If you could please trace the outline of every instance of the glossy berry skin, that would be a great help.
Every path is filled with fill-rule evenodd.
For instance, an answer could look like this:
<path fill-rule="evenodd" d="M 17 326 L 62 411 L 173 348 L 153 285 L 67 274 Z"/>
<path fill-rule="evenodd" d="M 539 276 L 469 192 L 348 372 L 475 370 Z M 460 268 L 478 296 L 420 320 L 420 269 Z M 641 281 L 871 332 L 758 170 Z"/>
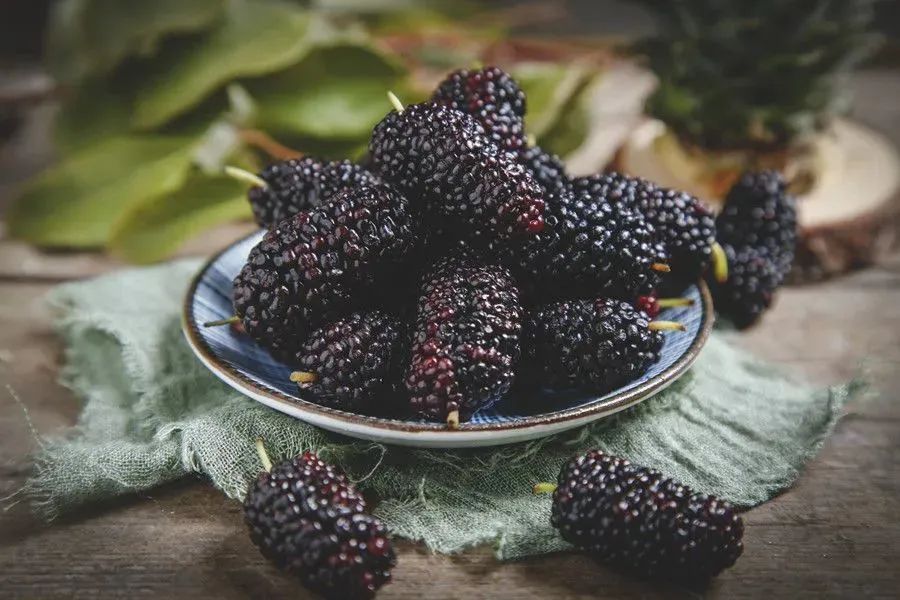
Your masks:
<path fill-rule="evenodd" d="M 650 318 L 643 312 L 623 301 L 602 298 L 593 300 L 574 300 L 550 303 L 528 313 L 524 347 L 526 356 L 523 362 L 522 374 L 536 386 L 555 389 L 580 388 L 603 392 L 615 389 L 637 378 L 658 360 L 663 341 L 662 333 L 648 329 Z"/>
<path fill-rule="evenodd" d="M 770 256 L 767 250 L 744 246 L 737 248 L 727 244 L 722 245 L 728 260 L 729 270 L 728 280 L 724 283 L 719 283 L 711 277 L 707 277 L 716 310 L 730 319 L 736 327 L 743 329 L 756 323 L 764 312 L 771 306 L 775 293 L 785 278 L 779 266 Z"/>
<path fill-rule="evenodd" d="M 263 472 L 251 486 L 244 502 L 244 516 L 253 541 L 264 555 L 278 567 L 298 577 L 306 587 L 328 598 L 341 599 L 372 598 L 380 587 L 389 582 L 396 559 L 386 528 L 378 519 L 366 513 L 366 502 L 340 471 L 322 461 L 313 453 L 307 452 L 296 458 L 273 467 L 271 472 Z"/>
<path fill-rule="evenodd" d="M 402 350 L 405 340 L 405 328 L 398 319 L 378 310 L 358 311 L 314 331 L 298 352 L 295 365 L 297 370 L 315 375 L 315 381 L 297 384 L 305 396 L 320 404 L 345 411 L 377 414 L 385 409 L 385 404 L 392 402 L 396 391 L 394 384 L 400 381 L 404 364 Z"/>
<path fill-rule="evenodd" d="M 256 222 L 261 226 L 267 228 L 273 227 L 285 219 L 303 211 L 319 207 L 344 188 L 375 185 L 379 183 L 379 179 L 366 169 L 349 161 L 329 161 L 311 157 L 304 157 L 271 164 L 258 175 L 269 184 L 267 188 L 256 186 L 251 188 L 248 195 Z"/>
<path fill-rule="evenodd" d="M 787 192 L 785 181 L 777 171 L 745 172 L 728 193 L 722 210 L 717 218 L 718 240 L 722 245 L 727 244 L 737 248 L 749 247 L 766 254 L 773 262 L 782 276 L 787 274 L 793 261 L 797 235 L 797 211 L 795 198 Z"/>
<path fill-rule="evenodd" d="M 517 152 L 525 146 L 524 117 L 526 110 L 526 98 L 518 83 L 508 74 L 498 67 L 491 66 L 475 70 L 462 69 L 453 72 L 439 84 L 431 99 L 436 103 L 443 104 L 472 116 L 481 124 L 487 134 L 500 148 L 512 152 Z"/>
<path fill-rule="evenodd" d="M 539 146 L 533 146 L 523 150 L 519 156 L 519 160 L 529 171 L 535 180 L 543 189 L 547 198 L 552 198 L 564 192 L 571 186 L 572 182 L 567 174 L 562 160 L 557 156 L 544 150 Z"/>
<path fill-rule="evenodd" d="M 658 316 L 661 311 L 661 308 L 659 304 L 658 299 L 655 294 L 651 293 L 651 294 L 639 296 L 634 303 L 635 308 L 646 313 L 648 317 L 652 319 Z"/>
<path fill-rule="evenodd" d="M 632 298 L 656 288 L 660 277 L 651 265 L 664 262 L 666 258 L 655 239 L 655 231 L 638 212 L 621 203 L 610 202 L 585 190 L 570 190 L 549 199 L 545 229 L 518 248 L 497 248 L 495 252 L 516 274 L 529 296 L 538 301 L 592 295 Z"/>
<path fill-rule="evenodd" d="M 470 116 L 446 106 L 430 103 L 407 106 L 402 113 L 390 112 L 374 129 L 369 148 L 372 162 L 377 172 L 420 207 L 423 201 L 432 227 L 439 227 L 458 238 L 483 244 L 498 239 L 506 241 L 533 236 L 543 228 L 545 203 L 542 190 L 523 166 L 516 161 L 514 156 L 503 151 L 485 135 L 482 127 Z"/>
<path fill-rule="evenodd" d="M 667 255 L 672 277 L 684 282 L 694 283 L 699 279 L 710 263 L 712 246 L 716 239 L 715 218 L 709 208 L 695 197 L 683 192 L 660 187 L 648 181 L 616 173 L 608 173 L 575 179 L 572 184 L 577 188 L 587 190 L 596 197 L 605 198 L 612 203 L 623 203 L 640 213 L 653 228 Z"/>
<path fill-rule="evenodd" d="M 423 279 L 412 342 L 411 357 L 405 380 L 412 412 L 428 420 L 445 421 L 451 411 L 459 411 L 460 420 L 468 420 L 473 413 L 494 403 L 507 392 L 513 381 L 515 367 L 520 354 L 520 336 L 522 324 L 522 309 L 517 288 L 509 272 L 501 267 L 480 265 L 462 258 L 455 257 L 438 263 Z"/>
<path fill-rule="evenodd" d="M 361 302 L 375 283 L 403 268 L 405 260 L 415 246 L 417 227 L 405 198 L 386 185 L 356 188 L 345 188 L 328 203 L 310 211 L 304 211 L 282 222 L 268 233 L 250 253 L 247 262 L 234 281 L 233 305 L 247 333 L 280 360 L 291 362 L 305 339 L 312 330 L 351 311 L 355 304 Z"/>
<path fill-rule="evenodd" d="M 551 521 L 565 539 L 599 559 L 643 574 L 685 580 L 704 580 L 733 565 L 742 553 L 743 522 L 729 503 L 714 496 L 695 493 L 690 488 L 663 476 L 659 472 L 632 464 L 628 461 L 596 450 L 570 460 L 561 470 L 553 497 Z"/>

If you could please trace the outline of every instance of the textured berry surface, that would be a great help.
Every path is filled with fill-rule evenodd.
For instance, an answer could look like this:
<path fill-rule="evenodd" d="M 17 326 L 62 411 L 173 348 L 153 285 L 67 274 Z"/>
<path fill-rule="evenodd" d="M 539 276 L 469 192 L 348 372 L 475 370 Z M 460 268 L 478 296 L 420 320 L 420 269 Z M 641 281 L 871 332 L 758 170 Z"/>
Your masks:
<path fill-rule="evenodd" d="M 419 301 L 410 361 L 405 380 L 412 411 L 426 419 L 444 421 L 451 411 L 459 411 L 461 420 L 467 420 L 474 413 L 498 400 L 510 387 L 519 355 L 522 312 L 517 288 L 510 274 L 503 268 L 492 266 L 480 266 L 462 258 L 455 257 L 441 262 L 424 278 Z"/>
<path fill-rule="evenodd" d="M 767 254 L 783 276 L 787 274 L 793 261 L 797 234 L 797 223 L 796 200 L 787 192 L 785 181 L 777 171 L 746 172 L 733 186 L 726 198 L 725 204 L 717 219 L 718 241 L 736 248 L 749 247 Z"/>
<path fill-rule="evenodd" d="M 713 297 L 716 310 L 725 315 L 739 328 L 744 328 L 754 324 L 772 303 L 775 292 L 784 280 L 784 274 L 780 271 L 779 266 L 769 255 L 767 250 L 748 247 L 735 248 L 727 244 L 722 245 L 728 260 L 729 272 L 726 283 L 718 283 L 711 277 L 707 278 Z"/>
<path fill-rule="evenodd" d="M 643 311 L 646 315 L 652 319 L 659 315 L 661 311 L 657 296 L 651 292 L 651 294 L 638 296 L 633 306 L 638 310 Z"/>
<path fill-rule="evenodd" d="M 622 203 L 614 203 L 592 195 L 587 189 L 567 192 L 549 199 L 545 229 L 518 248 L 498 248 L 496 252 L 503 262 L 513 268 L 530 295 L 546 299 L 598 295 L 633 298 L 656 287 L 660 277 L 651 265 L 665 261 L 665 256 L 656 241 L 653 229 L 638 212 Z"/>
<path fill-rule="evenodd" d="M 622 301 L 606 299 L 555 302 L 531 311 L 528 315 L 524 345 L 526 357 L 523 361 L 522 375 L 537 386 L 557 389 L 584 388 L 600 391 L 608 391 L 632 381 L 658 360 L 663 341 L 662 333 L 648 329 L 650 320 L 647 314 Z"/>
<path fill-rule="evenodd" d="M 462 69 L 453 72 L 445 80 L 441 82 L 434 93 L 432 100 L 473 116 L 484 128 L 487 134 L 503 149 L 514 152 L 523 148 L 525 143 L 524 118 L 526 107 L 525 95 L 515 80 L 500 68 L 492 66 L 475 70 Z"/>
<path fill-rule="evenodd" d="M 267 167 L 260 173 L 260 177 L 268 183 L 267 189 L 257 186 L 250 189 L 248 196 L 256 221 L 260 226 L 268 228 L 273 227 L 285 219 L 302 211 L 317 208 L 344 188 L 373 185 L 379 182 L 378 178 L 365 169 L 349 161 L 328 161 L 310 157 L 304 157 L 274 164 Z"/>
<path fill-rule="evenodd" d="M 403 325 L 394 318 L 378 310 L 354 313 L 318 329 L 313 332 L 297 354 L 296 366 L 298 370 L 316 376 L 312 382 L 298 384 L 301 390 L 309 394 L 318 403 L 342 410 L 376 414 L 384 410 L 386 404 L 391 402 L 396 392 L 394 383 L 400 381 L 404 364 L 402 350 L 405 334 Z"/>
<path fill-rule="evenodd" d="M 424 199 L 432 222 L 439 218 L 441 228 L 461 239 L 486 242 L 499 237 L 505 239 L 530 236 L 543 229 L 544 197 L 540 187 L 514 156 L 503 151 L 485 135 L 482 127 L 470 116 L 446 106 L 426 103 L 406 107 L 402 113 L 391 112 L 375 127 L 369 149 L 376 171 L 414 202 Z"/>
<path fill-rule="evenodd" d="M 742 552 L 743 522 L 729 503 L 712 496 L 699 494 L 657 472 L 595 450 L 572 459 L 561 469 L 553 499 L 551 522 L 566 540 L 602 560 L 650 575 L 666 576 L 687 580 L 708 578 L 733 565 Z"/>
<path fill-rule="evenodd" d="M 607 199 L 611 202 L 621 202 L 638 211 L 655 230 L 658 239 L 665 249 L 672 272 L 672 276 L 682 281 L 695 282 L 709 265 L 712 245 L 716 240 L 715 219 L 711 212 L 701 201 L 687 193 L 660 187 L 648 181 L 614 173 L 575 179 L 573 185 L 577 188 L 586 190 L 595 197 Z"/>
<path fill-rule="evenodd" d="M 529 171 L 534 179 L 543 189 L 547 197 L 552 197 L 561 194 L 571 185 L 571 181 L 560 158 L 553 154 L 547 152 L 538 146 L 533 146 L 524 150 L 520 155 L 519 160 Z"/>
<path fill-rule="evenodd" d="M 310 589 L 329 598 L 371 598 L 380 587 L 390 581 L 390 570 L 397 562 L 385 527 L 379 520 L 365 513 L 366 501 L 348 481 L 344 474 L 320 460 L 315 454 L 307 453 L 276 466 L 269 472 L 263 472 L 251 486 L 244 503 L 244 516 L 252 539 L 264 555 L 278 567 L 295 575 Z"/>
<path fill-rule="evenodd" d="M 247 333 L 279 359 L 290 362 L 310 332 L 314 329 L 349 312 L 356 302 L 362 301 L 375 282 L 399 270 L 415 244 L 416 227 L 405 198 L 386 185 L 356 188 L 346 188 L 328 203 L 310 211 L 304 211 L 278 224 L 251 251 L 247 262 L 234 281 L 233 305 Z"/>

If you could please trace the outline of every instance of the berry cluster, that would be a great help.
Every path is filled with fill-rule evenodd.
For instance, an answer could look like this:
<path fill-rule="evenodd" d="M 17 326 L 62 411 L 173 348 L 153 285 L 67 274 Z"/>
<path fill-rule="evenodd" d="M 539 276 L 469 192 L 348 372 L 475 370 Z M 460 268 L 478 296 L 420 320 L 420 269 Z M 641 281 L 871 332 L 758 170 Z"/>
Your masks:
<path fill-rule="evenodd" d="M 249 198 L 258 222 L 269 229 L 234 281 L 233 304 L 245 332 L 293 369 L 291 377 L 306 398 L 332 409 L 437 421 L 454 428 L 505 396 L 515 382 L 534 389 L 585 389 L 603 394 L 636 380 L 658 361 L 666 332 L 685 329 L 676 322 L 655 320 L 663 308 L 689 303 L 683 298 L 658 298 L 661 290 L 682 289 L 709 271 L 718 307 L 743 325 L 752 322 L 769 304 L 792 261 L 796 227 L 795 206 L 777 173 L 749 173 L 735 185 L 718 219 L 694 196 L 617 173 L 570 178 L 560 158 L 525 140 L 525 94 L 507 73 L 491 67 L 453 72 L 425 103 L 404 107 L 393 97 L 395 108 L 373 129 L 367 166 L 308 158 L 287 161 L 241 177 L 254 183 Z M 697 494 L 658 473 L 594 451 L 565 465 L 555 492 L 552 521 L 566 539 L 603 559 L 651 573 L 709 577 L 734 563 L 741 551 L 742 523 L 730 505 L 714 497 Z M 365 513 L 365 502 L 344 477 L 309 453 L 261 475 L 244 504 L 253 539 L 277 565 L 299 575 L 309 587 L 331 597 L 370 597 L 388 578 L 394 557 L 382 523 Z"/>
<path fill-rule="evenodd" d="M 781 182 L 766 174 L 747 175 L 734 189 L 718 222 L 701 202 L 688 194 L 617 173 L 570 178 L 560 158 L 524 140 L 525 95 L 512 77 L 496 67 L 451 72 L 426 103 L 404 106 L 393 95 L 394 108 L 373 128 L 367 167 L 306 157 L 270 166 L 258 175 L 244 174 L 256 184 L 248 194 L 258 221 L 270 228 L 234 281 L 234 308 L 247 334 L 292 368 L 292 377 L 307 399 L 338 410 L 419 418 L 456 425 L 505 396 L 516 380 L 537 388 L 610 391 L 643 375 L 659 358 L 665 330 L 677 330 L 679 324 L 654 320 L 662 309 L 685 301 L 658 295 L 694 282 L 713 264 L 721 275 L 724 257 L 732 263 L 730 279 L 715 284 L 721 308 L 740 317 L 760 313 L 792 260 L 786 246 L 793 241 L 793 205 Z"/>

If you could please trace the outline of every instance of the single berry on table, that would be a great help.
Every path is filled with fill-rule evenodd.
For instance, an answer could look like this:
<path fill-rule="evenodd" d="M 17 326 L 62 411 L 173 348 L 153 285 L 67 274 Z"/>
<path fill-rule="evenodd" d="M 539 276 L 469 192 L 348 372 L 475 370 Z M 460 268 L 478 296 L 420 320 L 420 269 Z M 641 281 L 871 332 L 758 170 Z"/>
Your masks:
<path fill-rule="evenodd" d="M 311 590 L 332 599 L 365 599 L 374 597 L 378 589 L 389 582 L 396 559 L 386 528 L 380 520 L 366 513 L 366 503 L 363 497 L 339 470 L 308 452 L 272 467 L 259 441 L 258 448 L 266 468 L 251 485 L 244 502 L 244 517 L 249 529 L 251 538 L 263 554 L 279 568 L 292 574 Z"/>
<path fill-rule="evenodd" d="M 520 336 L 522 324 L 522 311 L 517 287 L 508 271 L 500 267 L 479 265 L 464 258 L 452 257 L 438 263 L 423 279 L 412 341 L 411 356 L 405 379 L 411 409 L 415 414 L 430 420 L 445 421 L 451 428 L 468 419 L 477 411 L 494 403 L 507 392 L 513 381 L 515 367 L 520 354 Z"/>
<path fill-rule="evenodd" d="M 595 450 L 571 459 L 561 469 L 556 486 L 545 484 L 535 486 L 535 492 L 553 491 L 551 522 L 565 540 L 601 560 L 648 575 L 684 580 L 704 580 L 716 575 L 736 562 L 743 550 L 742 538 L 744 529 L 742 519 L 728 502 L 711 495 L 700 494 L 654 470 L 632 464 L 626 460 Z"/>

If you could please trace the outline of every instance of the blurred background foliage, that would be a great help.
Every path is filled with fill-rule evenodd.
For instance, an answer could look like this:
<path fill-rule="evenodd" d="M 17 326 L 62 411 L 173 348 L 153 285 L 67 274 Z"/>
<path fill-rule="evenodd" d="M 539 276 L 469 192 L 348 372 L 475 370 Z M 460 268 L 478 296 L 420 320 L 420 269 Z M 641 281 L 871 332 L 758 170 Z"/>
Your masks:
<path fill-rule="evenodd" d="M 29 183 L 7 213 L 7 227 L 11 235 L 47 248 L 104 249 L 133 262 L 151 262 L 167 257 L 187 238 L 224 222 L 251 217 L 243 186 L 220 175 L 226 163 L 258 171 L 265 163 L 302 153 L 333 158 L 362 158 L 373 125 L 389 110 L 385 91 L 394 90 L 407 104 L 425 99 L 434 83 L 453 68 L 496 60 L 520 79 L 529 99 L 529 130 L 541 144 L 563 155 L 577 148 L 584 137 L 588 91 L 600 74 L 597 57 L 580 58 L 509 43 L 507 26 L 528 18 L 543 19 L 548 9 L 538 4 L 514 15 L 489 3 L 397 0 L 59 0 L 51 5 L 45 41 L 45 64 L 58 85 L 61 104 L 53 129 L 60 160 Z"/>

